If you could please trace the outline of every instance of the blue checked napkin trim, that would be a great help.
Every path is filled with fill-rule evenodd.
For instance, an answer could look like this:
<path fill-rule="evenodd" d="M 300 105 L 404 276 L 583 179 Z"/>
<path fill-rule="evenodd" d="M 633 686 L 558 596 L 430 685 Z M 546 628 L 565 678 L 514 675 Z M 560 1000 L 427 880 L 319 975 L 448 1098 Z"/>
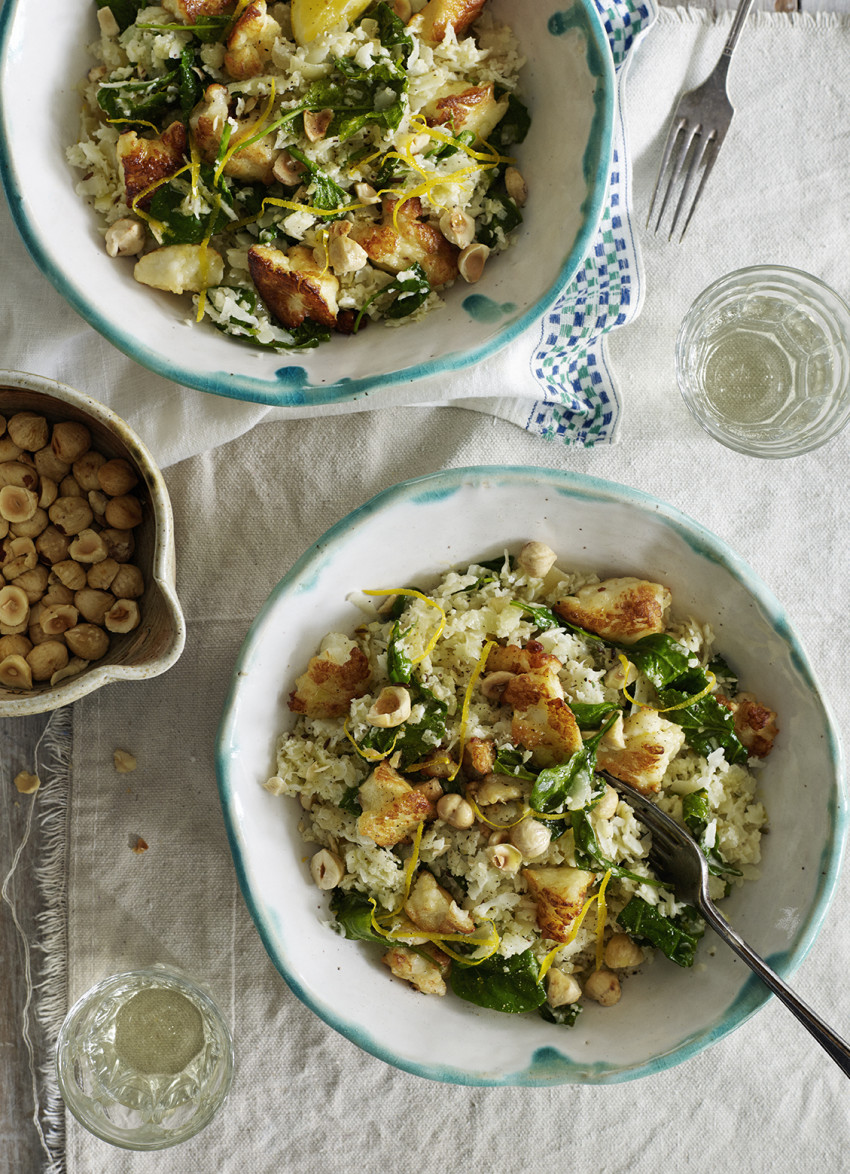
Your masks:
<path fill-rule="evenodd" d="M 630 207 L 631 178 L 624 123 L 624 96 L 626 77 L 633 52 L 658 17 L 654 0 L 636 4 L 628 0 L 616 0 L 609 4 L 594 0 L 609 38 L 617 79 L 613 161 L 607 199 L 594 245 L 573 280 L 541 323 L 539 341 L 530 358 L 530 372 L 543 394 L 531 407 L 524 427 L 529 431 L 564 444 L 590 446 L 615 441 L 622 405 L 606 355 L 605 341 L 607 333 L 634 320 L 640 311 L 643 295 L 643 278 Z"/>

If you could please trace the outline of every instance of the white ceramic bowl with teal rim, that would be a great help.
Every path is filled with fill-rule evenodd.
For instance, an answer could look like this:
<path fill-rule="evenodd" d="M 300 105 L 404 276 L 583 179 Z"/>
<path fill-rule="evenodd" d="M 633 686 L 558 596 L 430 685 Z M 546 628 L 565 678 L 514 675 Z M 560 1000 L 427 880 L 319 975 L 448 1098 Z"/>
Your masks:
<path fill-rule="evenodd" d="M 220 729 L 217 756 L 220 794 L 239 882 L 265 946 L 290 988 L 331 1026 L 374 1055 L 425 1078 L 465 1084 L 524 1085 L 618 1082 L 658 1072 L 692 1056 L 739 1025 L 766 1002 L 768 990 L 720 943 L 711 955 L 704 943 L 699 966 L 686 971 L 658 957 L 648 973 L 630 980 L 620 1003 L 611 1009 L 590 1004 L 572 1029 L 553 1027 L 534 1015 L 510 1015 L 478 1008 L 453 997 L 425 998 L 402 983 L 389 980 L 375 947 L 341 938 L 328 928 L 327 898 L 312 884 L 297 827 L 300 809 L 294 801 L 273 797 L 261 785 L 274 770 L 275 737 L 292 723 L 286 696 L 328 630 L 352 631 L 363 615 L 347 597 L 365 587 L 431 582 L 445 570 L 538 539 L 558 551 L 560 565 L 591 569 L 604 575 L 630 573 L 665 582 L 672 591 L 676 609 L 711 623 L 745 687 L 778 711 L 781 731 L 763 774 L 772 834 L 764 840 L 761 878 L 736 890 L 724 907 L 739 932 L 787 979 L 811 947 L 837 882 L 847 819 L 841 748 L 826 704 L 782 607 L 758 577 L 719 539 L 670 506 L 636 491 L 582 476 L 535 468 L 483 467 L 445 471 L 396 486 L 378 495 L 332 528 L 298 561 L 271 594 L 242 647 Z"/>
<path fill-rule="evenodd" d="M 125 421 L 98 401 L 59 382 L 29 373 L 0 370 L 0 415 L 7 419 L 20 410 L 44 415 L 50 424 L 66 420 L 84 423 L 91 433 L 93 447 L 109 458 L 129 460 L 140 476 L 139 486 L 133 492 L 142 499 L 144 514 L 142 524 L 134 529 L 135 550 L 131 560 L 142 572 L 146 588 L 138 601 L 141 615 L 140 626 L 127 634 L 111 636 L 108 652 L 77 675 L 51 686 L 49 682 L 36 683 L 31 691 L 19 691 L 0 686 L 0 717 L 22 716 L 53 710 L 77 700 L 112 681 L 146 680 L 167 671 L 179 658 L 185 643 L 185 622 L 175 588 L 174 523 L 169 495 L 162 475 L 149 450 Z"/>
<path fill-rule="evenodd" d="M 0 8 L 0 172 L 14 219 L 35 262 L 70 304 L 110 342 L 144 366 L 176 382 L 237 399 L 277 405 L 319 405 L 350 401 L 421 378 L 460 371 L 500 350 L 543 314 L 572 279 L 590 248 L 603 208 L 612 155 L 615 80 L 610 48 L 593 0 L 491 0 L 492 13 L 516 27 L 529 62 L 524 73 L 525 95 L 533 113 L 532 129 L 518 156 L 531 193 L 515 246 L 494 260 L 474 288 L 460 281 L 448 294 L 449 305 L 414 327 L 393 329 L 377 324 L 357 337 L 338 337 L 313 351 L 295 355 L 258 350 L 223 335 L 207 322 L 196 328 L 187 325 L 188 301 L 140 285 L 132 278 L 132 264 L 107 257 L 93 211 L 73 191 L 80 176 L 65 160 L 65 148 L 77 139 L 81 101 L 76 88 L 92 63 L 85 47 L 96 38 L 95 2 L 7 0 Z"/>

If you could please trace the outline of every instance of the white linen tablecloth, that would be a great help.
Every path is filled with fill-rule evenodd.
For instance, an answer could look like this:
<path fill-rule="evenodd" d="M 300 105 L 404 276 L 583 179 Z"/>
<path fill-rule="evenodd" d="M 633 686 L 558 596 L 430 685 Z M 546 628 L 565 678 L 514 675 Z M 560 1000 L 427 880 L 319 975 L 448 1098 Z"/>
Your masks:
<path fill-rule="evenodd" d="M 845 1077 L 775 1000 L 732 1035 L 681 1066 L 632 1084 L 543 1089 L 469 1088 L 437 1085 L 392 1069 L 333 1032 L 294 998 L 267 958 L 238 890 L 218 804 L 213 765 L 213 738 L 238 647 L 263 600 L 289 566 L 327 527 L 385 486 L 441 467 L 494 463 L 564 467 L 638 487 L 671 502 L 729 542 L 775 591 L 791 616 L 846 738 L 850 725 L 843 630 L 850 559 L 848 544 L 850 431 L 815 453 L 785 462 L 757 462 L 724 449 L 702 433 L 684 408 L 675 385 L 672 348 L 679 322 L 693 296 L 720 273 L 762 260 L 807 268 L 848 296 L 846 194 L 850 178 L 850 20 L 756 15 L 746 30 L 730 72 L 736 120 L 684 245 L 643 237 L 648 292 L 643 316 L 611 342 L 627 405 L 619 445 L 579 451 L 550 445 L 495 418 L 451 408 L 400 408 L 339 418 L 263 423 L 246 435 L 167 470 L 176 518 L 179 590 L 189 623 L 185 654 L 168 674 L 148 682 L 109 686 L 75 706 L 70 795 L 53 779 L 37 797 L 49 820 L 71 819 L 48 881 L 67 868 L 67 966 L 57 937 L 42 1009 L 49 1018 L 64 978 L 71 1001 L 105 973 L 158 960 L 178 964 L 208 983 L 232 1023 L 238 1059 L 233 1091 L 224 1112 L 191 1143 L 152 1156 L 112 1150 L 67 1119 L 66 1157 L 58 1150 L 53 1169 L 75 1174 L 193 1174 L 212 1169 L 227 1174 L 353 1174 L 414 1169 L 424 1174 L 597 1170 L 609 1174 L 651 1174 L 668 1168 L 717 1174 L 812 1174 L 846 1169 L 850 1138 Z M 729 24 L 663 10 L 629 81 L 636 206 L 646 206 L 671 108 L 678 91 L 699 82 L 719 55 Z M 843 1034 L 850 1034 L 845 923 L 850 913 L 850 885 L 844 879 L 818 942 L 796 975 L 797 990 Z M 118 746 L 138 756 L 137 772 L 118 776 L 111 759 Z M 129 850 L 135 835 L 150 844 L 142 856 Z M 80 384 L 72 363 L 64 375 Z"/>

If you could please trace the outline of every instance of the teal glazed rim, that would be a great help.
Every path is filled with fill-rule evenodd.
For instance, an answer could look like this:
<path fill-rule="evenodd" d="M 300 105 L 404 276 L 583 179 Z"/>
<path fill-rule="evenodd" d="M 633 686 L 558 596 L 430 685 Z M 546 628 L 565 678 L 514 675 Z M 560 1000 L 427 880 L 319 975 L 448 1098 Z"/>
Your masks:
<path fill-rule="evenodd" d="M 545 314 L 571 282 L 589 250 L 604 208 L 612 159 L 616 85 L 614 64 L 605 30 L 593 0 L 578 0 L 574 24 L 581 23 L 588 33 L 588 63 L 598 80 L 591 131 L 583 162 L 586 177 L 594 179 L 584 205 L 585 219 L 553 285 L 518 318 L 506 324 L 497 336 L 462 353 L 454 352 L 389 373 L 355 379 L 342 377 L 331 383 L 311 385 L 306 369 L 295 362 L 279 367 L 270 378 L 252 377 L 236 370 L 202 372 L 161 356 L 117 322 L 106 317 L 91 301 L 83 284 L 57 266 L 27 214 L 27 198 L 12 161 L 11 132 L 0 100 L 0 177 L 15 224 L 34 263 L 73 309 L 109 342 L 140 365 L 173 382 L 232 399 L 275 406 L 315 406 L 356 401 L 384 387 L 408 384 L 417 380 L 461 371 L 497 354 Z M 10 52 L 15 16 L 23 0 L 9 0 L 0 7 L 0 63 Z M 472 317 L 482 317 L 482 308 L 473 294 L 465 311 Z M 240 346 L 234 343 L 236 357 Z"/>
<path fill-rule="evenodd" d="M 788 979 L 810 951 L 832 900 L 841 870 L 848 822 L 844 757 L 831 712 L 820 691 L 808 658 L 792 629 L 783 606 L 755 572 L 718 537 L 679 510 L 639 490 L 583 475 L 535 467 L 479 466 L 447 470 L 403 482 L 381 492 L 338 522 L 313 544 L 275 587 L 249 631 L 236 663 L 217 738 L 216 765 L 219 794 L 237 876 L 243 896 L 269 956 L 292 991 L 326 1023 L 367 1052 L 396 1067 L 423 1078 L 462 1085 L 535 1087 L 563 1084 L 614 1084 L 654 1075 L 690 1059 L 740 1026 L 772 997 L 768 988 L 751 975 L 740 987 L 732 1003 L 711 1024 L 682 1039 L 674 1048 L 645 1062 L 615 1066 L 604 1063 L 583 1064 L 570 1058 L 555 1046 L 538 1048 L 526 1067 L 495 1077 L 480 1077 L 451 1066 L 413 1062 L 394 1053 L 359 1024 L 324 1004 L 299 982 L 277 942 L 272 917 L 267 917 L 252 892 L 241 852 L 236 822 L 238 805 L 231 787 L 228 763 L 240 755 L 236 723 L 239 681 L 250 667 L 268 618 L 286 593 L 309 591 L 319 572 L 358 523 L 395 504 L 423 505 L 454 495 L 463 485 L 508 487 L 531 482 L 542 491 L 581 501 L 632 506 L 653 515 L 700 555 L 725 568 L 755 598 L 773 629 L 786 645 L 797 673 L 822 703 L 836 788 L 829 802 L 829 833 L 821 854 L 818 885 L 806 918 L 800 922 L 792 948 L 765 959 L 779 974 Z"/>

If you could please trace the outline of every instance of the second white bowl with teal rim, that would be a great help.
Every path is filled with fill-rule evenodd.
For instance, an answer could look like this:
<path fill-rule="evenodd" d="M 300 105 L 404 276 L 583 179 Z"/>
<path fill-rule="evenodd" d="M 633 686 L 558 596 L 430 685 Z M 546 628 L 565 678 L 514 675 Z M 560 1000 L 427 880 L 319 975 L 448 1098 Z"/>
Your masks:
<path fill-rule="evenodd" d="M 431 582 L 446 570 L 538 539 L 556 550 L 561 565 L 593 570 L 602 576 L 630 573 L 665 583 L 673 593 L 675 610 L 713 625 L 718 650 L 732 660 L 743 687 L 779 713 L 780 734 L 762 773 L 771 834 L 764 839 L 761 878 L 736 889 L 723 908 L 738 930 L 787 980 L 815 940 L 837 882 L 847 821 L 842 750 L 826 703 L 781 604 L 746 564 L 723 542 L 681 512 L 641 492 L 578 475 L 537 468 L 483 467 L 444 471 L 389 488 L 338 523 L 304 554 L 272 592 L 240 652 L 216 747 L 220 795 L 239 883 L 264 944 L 291 989 L 326 1022 L 373 1055 L 424 1078 L 464 1084 L 533 1086 L 566 1083 L 612 1083 L 652 1074 L 686 1060 L 739 1026 L 765 1003 L 770 994 L 721 944 L 710 955 L 705 940 L 699 960 L 705 964 L 686 971 L 660 957 L 610 1009 L 589 1004 L 572 1029 L 555 1027 L 532 1015 L 510 1015 L 479 1008 L 452 997 L 428 998 L 389 978 L 368 944 L 346 940 L 329 930 L 326 898 L 310 880 L 295 802 L 272 796 L 261 785 L 275 770 L 275 737 L 293 721 L 286 702 L 295 680 L 328 631 L 353 631 L 362 615 L 348 597 L 366 587 Z"/>
<path fill-rule="evenodd" d="M 80 177 L 66 162 L 64 150 L 78 139 L 81 98 L 77 88 L 92 64 L 86 48 L 97 37 L 96 4 L 45 0 L 36 6 L 23 0 L 9 0 L 0 9 L 0 172 L 14 219 L 35 262 L 68 302 L 109 341 L 140 364 L 173 381 L 223 396 L 275 405 L 322 405 L 351 401 L 428 376 L 450 375 L 498 352 L 544 314 L 575 275 L 592 244 L 603 209 L 612 158 L 615 81 L 610 47 L 593 0 L 491 0 L 488 9 L 515 28 L 528 61 L 524 74 L 524 98 L 532 110 L 532 129 L 521 149 L 521 165 L 531 193 L 514 246 L 494 260 L 475 287 L 459 281 L 448 294 L 448 305 L 416 325 L 393 330 L 377 323 L 358 337 L 338 337 L 310 352 L 290 354 L 259 350 L 219 333 L 210 323 L 188 326 L 186 301 L 135 283 L 130 262 L 117 262 L 106 254 L 93 211 L 73 190 Z"/>

